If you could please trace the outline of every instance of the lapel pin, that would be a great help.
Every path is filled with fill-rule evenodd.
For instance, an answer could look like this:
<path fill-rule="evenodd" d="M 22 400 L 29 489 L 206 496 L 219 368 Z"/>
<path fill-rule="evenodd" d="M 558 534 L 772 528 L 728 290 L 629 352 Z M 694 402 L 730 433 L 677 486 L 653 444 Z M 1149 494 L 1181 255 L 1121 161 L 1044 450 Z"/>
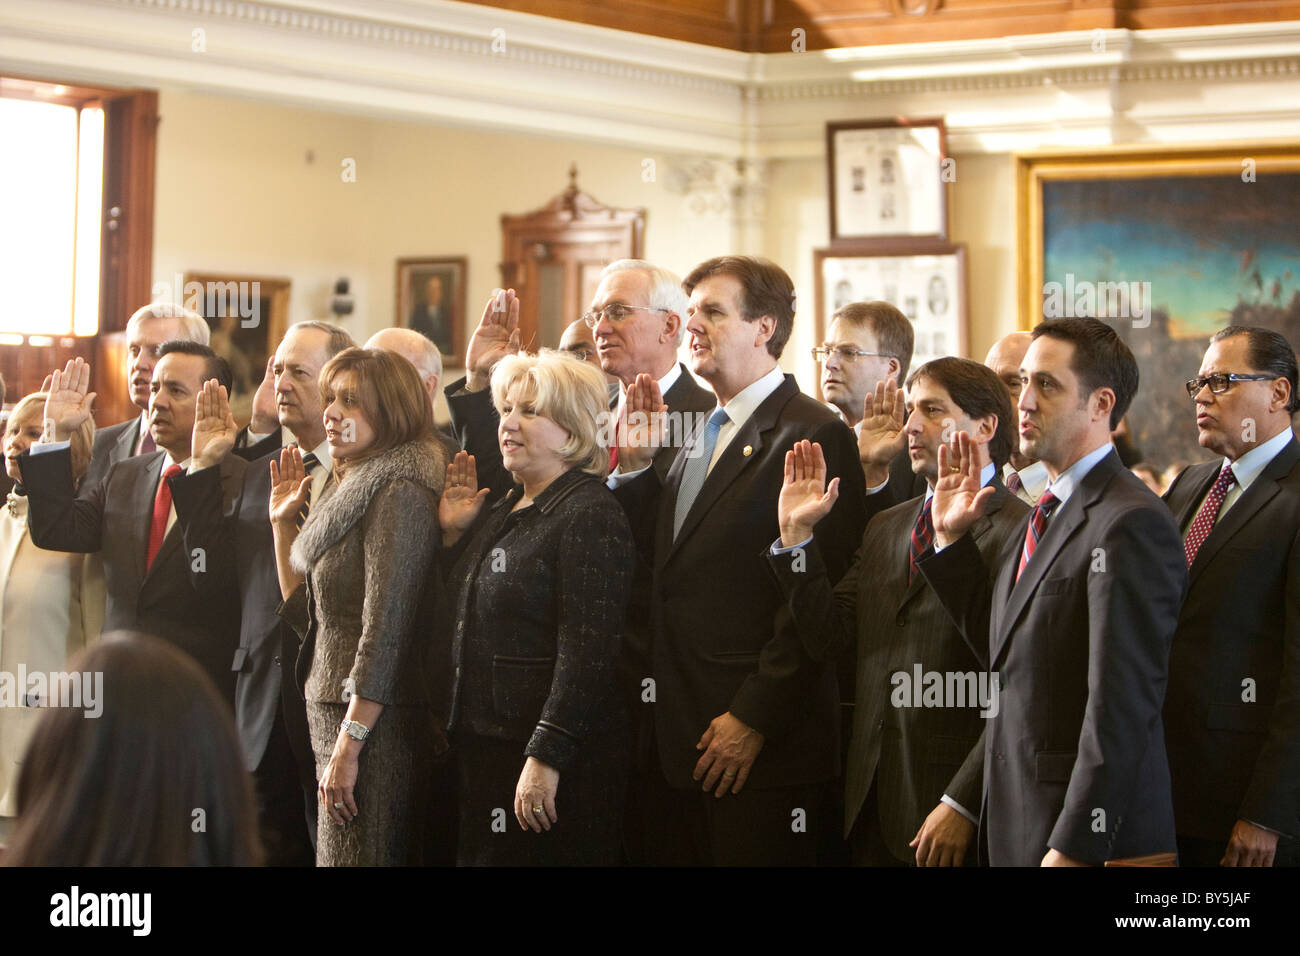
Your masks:
<path fill-rule="evenodd" d="M 743 449 L 743 454 L 746 458 L 751 455 L 753 451 L 752 445 L 746 445 Z"/>

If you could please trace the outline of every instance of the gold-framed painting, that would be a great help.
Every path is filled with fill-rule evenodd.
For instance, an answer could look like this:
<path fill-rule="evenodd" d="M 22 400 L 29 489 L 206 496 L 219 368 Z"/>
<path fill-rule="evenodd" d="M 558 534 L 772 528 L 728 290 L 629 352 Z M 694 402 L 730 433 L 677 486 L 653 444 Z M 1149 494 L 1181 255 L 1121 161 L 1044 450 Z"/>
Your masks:
<path fill-rule="evenodd" d="M 465 345 L 464 337 L 467 272 L 467 257 L 437 257 L 403 258 L 397 261 L 395 326 L 415 329 L 436 344 L 442 356 L 444 368 L 458 368 L 463 364 Z"/>
<path fill-rule="evenodd" d="M 1300 143 L 1276 141 L 1192 146 L 1145 146 L 1065 151 L 1047 150 L 1016 154 L 1019 327 L 1027 329 L 1044 319 L 1088 315 L 1109 322 L 1131 347 L 1139 363 L 1141 385 L 1129 414 L 1129 430 L 1143 457 L 1164 468 L 1209 458 L 1197 443 L 1193 410 L 1181 383 L 1195 375 L 1211 334 L 1229 324 L 1262 326 L 1278 330 L 1295 345 L 1300 344 L 1300 158 Z"/>
<path fill-rule="evenodd" d="M 230 364 L 233 383 L 230 400 L 232 414 L 241 426 L 247 423 L 251 415 L 253 397 L 264 376 L 267 361 L 287 331 L 291 280 L 282 277 L 237 275 L 228 272 L 186 272 L 184 279 L 185 305 L 203 316 L 211 326 L 211 347 Z"/>

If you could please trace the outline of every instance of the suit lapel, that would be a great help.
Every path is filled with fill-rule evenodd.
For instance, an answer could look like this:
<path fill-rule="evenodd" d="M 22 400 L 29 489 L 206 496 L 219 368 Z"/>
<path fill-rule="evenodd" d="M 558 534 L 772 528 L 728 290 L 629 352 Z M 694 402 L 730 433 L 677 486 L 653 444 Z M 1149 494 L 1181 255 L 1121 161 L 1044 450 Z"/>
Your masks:
<path fill-rule="evenodd" d="M 1185 499 L 1175 516 L 1181 534 L 1189 526 L 1201 504 L 1207 496 L 1218 476 L 1221 469 L 1221 461 L 1215 461 L 1211 467 L 1204 468 L 1204 473 L 1199 480 L 1192 479 L 1188 481 L 1190 497 Z"/>
<path fill-rule="evenodd" d="M 1251 485 L 1216 523 L 1202 544 L 1189 571 L 1189 587 L 1218 552 L 1279 490 L 1278 480 L 1288 474 L 1300 459 L 1300 445 L 1293 438 L 1268 464 Z"/>
<path fill-rule="evenodd" d="M 154 500 L 165 454 L 160 451 L 140 457 L 141 465 L 128 471 L 135 476 L 134 485 L 127 490 L 130 504 L 130 514 L 140 516 L 136 524 L 140 531 L 138 538 L 133 544 L 134 558 L 139 580 L 143 583 L 147 575 L 147 556 Z"/>
<path fill-rule="evenodd" d="M 764 433 L 774 427 L 781 411 L 797 389 L 791 376 L 786 375 L 783 381 L 758 407 L 746 422 L 737 430 L 709 473 L 683 521 L 680 532 L 672 542 L 666 556 L 670 559 L 679 545 L 688 538 L 723 493 L 751 463 L 761 458 L 764 445 Z M 672 534 L 672 520 L 685 464 L 688 460 L 685 448 L 669 473 L 671 493 L 665 499 L 668 534 Z M 704 428 L 702 423 L 692 440 L 692 447 L 702 436 Z"/>
<path fill-rule="evenodd" d="M 1112 450 L 1086 474 L 1069 498 L 1048 521 L 1048 526 L 1018 582 L 1014 577 L 1024 539 L 1024 532 L 1016 538 L 1015 558 L 1010 563 L 1008 603 L 991 647 L 990 664 L 995 667 L 1011 633 L 1043 578 L 1057 556 L 1086 520 L 1086 512 L 1101 496 L 1112 477 L 1122 466 L 1116 452 Z"/>
<path fill-rule="evenodd" d="M 123 460 L 133 457 L 134 450 L 137 442 L 140 437 L 140 418 L 138 413 L 135 420 L 129 428 L 123 429 L 122 433 L 117 437 L 116 444 L 117 455 L 113 460 Z"/>
<path fill-rule="evenodd" d="M 996 473 L 990 484 L 995 487 L 995 493 L 988 505 L 985 512 L 972 526 L 970 531 L 977 546 L 992 527 L 992 516 L 1001 509 L 1009 494 Z M 923 576 L 918 573 L 906 588 L 900 608 L 908 603 L 927 586 Z M 924 496 L 912 514 L 904 541 L 903 562 L 906 567 L 910 559 L 910 535 L 924 503 Z"/>

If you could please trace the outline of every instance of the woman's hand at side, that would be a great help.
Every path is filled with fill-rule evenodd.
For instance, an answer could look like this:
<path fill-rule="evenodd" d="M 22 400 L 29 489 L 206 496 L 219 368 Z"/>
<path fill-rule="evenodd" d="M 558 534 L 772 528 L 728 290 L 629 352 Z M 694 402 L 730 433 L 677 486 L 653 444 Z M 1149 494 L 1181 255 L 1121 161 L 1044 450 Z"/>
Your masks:
<path fill-rule="evenodd" d="M 514 806 L 516 817 L 522 829 L 531 829 L 537 833 L 550 829 L 552 824 L 557 822 L 556 799 L 559 777 L 559 771 L 529 755 L 526 760 L 517 784 Z"/>
<path fill-rule="evenodd" d="M 331 819 L 340 826 L 351 820 L 359 813 L 354 797 L 354 789 L 358 778 L 359 756 L 362 743 L 353 739 L 344 733 L 340 733 L 337 739 L 329 761 L 318 785 L 318 795 Z"/>

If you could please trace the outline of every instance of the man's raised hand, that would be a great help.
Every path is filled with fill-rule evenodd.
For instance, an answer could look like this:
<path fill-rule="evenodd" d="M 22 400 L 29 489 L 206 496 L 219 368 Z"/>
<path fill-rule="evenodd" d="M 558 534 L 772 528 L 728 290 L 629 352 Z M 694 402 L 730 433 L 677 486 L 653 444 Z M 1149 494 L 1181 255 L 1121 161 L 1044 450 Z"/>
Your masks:
<path fill-rule="evenodd" d="M 829 514 L 838 497 L 839 477 L 832 479 L 828 486 L 826 482 L 827 469 L 821 444 L 802 440 L 786 453 L 784 480 L 778 500 L 778 515 L 782 546 L 787 548 L 800 544 L 812 536 L 815 525 Z"/>
<path fill-rule="evenodd" d="M 44 439 L 48 441 L 66 441 L 91 417 L 94 398 L 97 393 L 87 393 L 90 379 L 90 368 L 83 358 L 70 359 L 62 371 L 56 369 L 46 378 L 45 387 L 47 394 L 44 413 Z"/>
<path fill-rule="evenodd" d="M 906 405 L 903 390 L 897 387 L 894 378 L 890 377 L 886 381 L 877 383 L 874 393 L 868 393 L 864 402 L 864 415 L 858 431 L 858 449 L 869 489 L 887 481 L 889 464 L 906 448 Z"/>
<path fill-rule="evenodd" d="M 195 467 L 201 469 L 220 464 L 234 446 L 238 433 L 238 428 L 230 410 L 226 388 L 218 383 L 216 379 L 210 379 L 203 384 L 196 398 L 196 412 L 192 438 L 192 452 Z"/>
<path fill-rule="evenodd" d="M 519 318 L 519 301 L 514 289 L 496 291 L 488 300 L 479 323 L 471 337 L 467 350 L 466 362 L 467 378 L 466 387 L 470 392 L 480 391 L 488 386 L 492 369 L 503 358 L 518 351 L 520 347 Z"/>
<path fill-rule="evenodd" d="M 663 400 L 657 380 L 647 373 L 640 373 L 626 392 L 620 419 L 617 424 L 618 470 L 625 473 L 635 472 L 649 466 L 664 437 L 667 407 Z"/>
<path fill-rule="evenodd" d="M 980 474 L 982 470 L 977 445 L 966 432 L 957 431 L 952 445 L 941 444 L 938 450 L 938 479 L 935 486 L 931 509 L 936 548 L 947 547 L 965 534 L 978 518 L 982 516 L 995 491 L 994 486 L 981 487 Z"/>

